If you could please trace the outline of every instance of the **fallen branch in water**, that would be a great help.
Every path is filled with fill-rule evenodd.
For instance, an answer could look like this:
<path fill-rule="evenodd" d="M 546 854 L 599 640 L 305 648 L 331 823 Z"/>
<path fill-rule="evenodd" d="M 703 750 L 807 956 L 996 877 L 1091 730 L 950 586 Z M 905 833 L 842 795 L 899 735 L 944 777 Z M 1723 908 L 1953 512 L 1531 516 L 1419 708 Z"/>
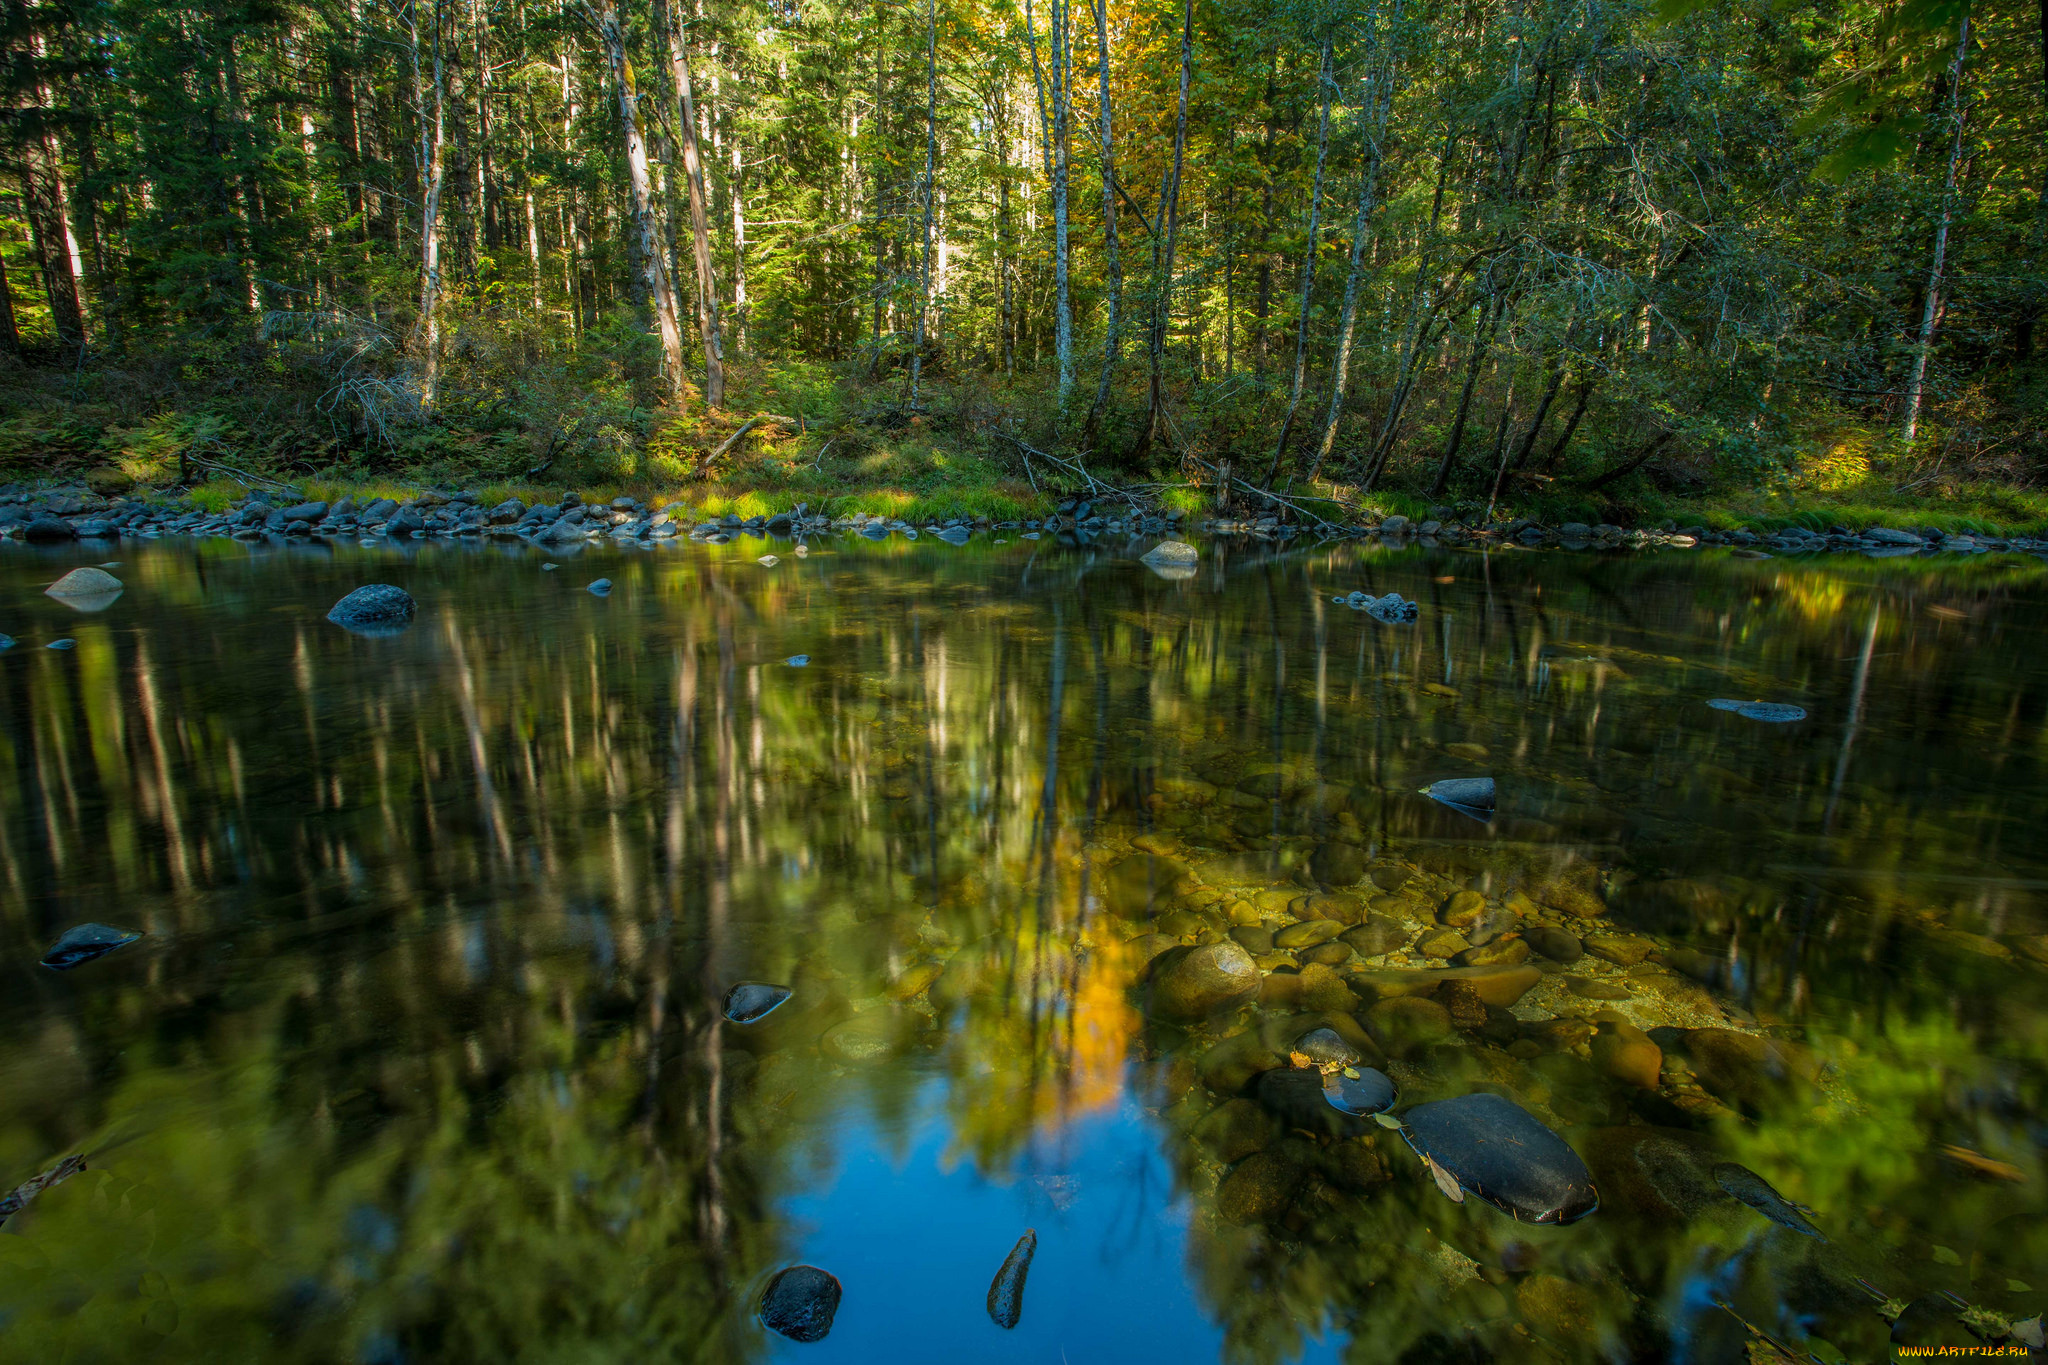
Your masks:
<path fill-rule="evenodd" d="M 29 1179 L 0 1201 L 0 1225 L 4 1225 L 7 1219 L 18 1212 L 44 1190 L 86 1169 L 86 1159 L 80 1154 L 68 1157 L 50 1170 Z"/>

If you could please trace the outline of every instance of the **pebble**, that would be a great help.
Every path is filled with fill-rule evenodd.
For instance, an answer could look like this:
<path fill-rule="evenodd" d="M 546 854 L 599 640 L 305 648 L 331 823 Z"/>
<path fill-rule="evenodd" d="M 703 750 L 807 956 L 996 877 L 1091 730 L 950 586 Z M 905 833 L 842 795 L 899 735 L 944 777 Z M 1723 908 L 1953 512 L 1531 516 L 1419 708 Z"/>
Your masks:
<path fill-rule="evenodd" d="M 760 1309 L 760 1321 L 771 1330 L 796 1342 L 810 1343 L 822 1340 L 829 1333 L 842 1297 L 842 1287 L 836 1277 L 821 1269 L 807 1265 L 795 1265 L 778 1272 L 764 1293 Z"/>
<path fill-rule="evenodd" d="M 603 577 L 590 583 L 587 589 L 591 594 L 599 596 L 608 596 L 612 589 L 612 581 Z"/>

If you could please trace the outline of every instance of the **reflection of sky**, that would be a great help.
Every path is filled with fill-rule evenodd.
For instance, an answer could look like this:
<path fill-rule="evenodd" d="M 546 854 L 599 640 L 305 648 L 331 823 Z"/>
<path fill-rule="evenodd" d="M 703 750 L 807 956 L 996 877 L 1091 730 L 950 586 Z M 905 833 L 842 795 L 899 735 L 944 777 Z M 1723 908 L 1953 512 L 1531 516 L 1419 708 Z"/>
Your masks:
<path fill-rule="evenodd" d="M 1132 1101 L 1076 1121 L 997 1180 L 966 1161 L 946 1169 L 950 1136 L 941 1081 L 920 1092 L 901 1133 L 885 1132 L 872 1116 L 851 1110 L 828 1119 L 840 1164 L 807 1192 L 778 1204 L 791 1257 L 837 1274 L 845 1294 L 829 1338 L 809 1347 L 771 1337 L 770 1359 L 812 1361 L 1191 1362 L 1220 1360 L 1223 1335 L 1199 1302 L 1187 1269 L 1189 1201 L 1176 1195 L 1157 1130 Z M 1040 1238 L 1025 1290 L 1022 1320 L 1011 1332 L 997 1327 L 985 1311 L 989 1283 L 1027 1226 Z M 1339 1360 L 1341 1341 L 1312 1342 L 1308 1362 Z"/>

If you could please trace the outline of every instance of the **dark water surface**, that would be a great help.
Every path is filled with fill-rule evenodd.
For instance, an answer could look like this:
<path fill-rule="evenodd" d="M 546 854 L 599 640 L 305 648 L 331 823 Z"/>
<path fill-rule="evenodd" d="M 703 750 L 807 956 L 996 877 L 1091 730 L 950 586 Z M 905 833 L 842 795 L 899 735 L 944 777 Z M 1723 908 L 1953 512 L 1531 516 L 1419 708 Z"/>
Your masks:
<path fill-rule="evenodd" d="M 43 1191 L 0 1230 L 0 1357 L 53 1362 L 824 1361 L 1742 1361 L 1883 1359 L 1893 1330 L 1973 1343 L 2048 1308 L 2048 573 L 2033 559 L 1925 563 L 1209 547 L 1192 578 L 1159 577 L 1118 547 L 844 540 L 581 554 L 549 573 L 534 550 L 182 543 L 1 556 L 0 848 L 0 1192 L 82 1152 L 89 1168 Z M 1566 1227 L 1517 1222 L 1472 1195 L 1454 1204 L 1394 1129 L 1312 1134 L 1260 1108 L 1258 1079 L 1315 1023 L 1337 1029 L 1417 1103 L 1491 1090 L 1555 1129 L 1592 1168 L 1601 1207 Z M 1503 960 L 1565 934 L 1597 951 L 1568 966 L 1537 953 L 1510 1001 L 1412 976 L 1440 903 L 1475 890 Z M 1259 998 L 1186 1025 L 1159 1019 L 1147 959 L 1236 931 L 1262 972 Z M 829 1336 L 802 1346 L 767 1333 L 755 1311 L 774 1272 L 800 1262 L 831 1270 L 845 1291 Z M 347 590 L 396 583 L 419 599 L 410 630 L 366 639 L 322 619 Z M 1394 941 L 1275 951 L 1264 937 L 1305 915 L 1371 922 Z M 65 972 L 38 965 L 63 930 L 92 921 L 148 936 Z M 123 595 L 83 612 L 40 595 L 68 567 L 115 558 Z M 1038 1239 L 1015 1328 L 992 1322 L 990 1282 L 1028 1228 Z M 1495 776 L 1491 825 L 1416 795 L 1438 778 Z M 719 1018 L 727 987 L 750 979 L 794 988 L 787 1004 L 744 1028 Z M 1417 598 L 1419 623 L 1387 626 L 1330 600 L 1355 589 Z M 1807 719 L 1773 724 L 1708 706 L 1712 698 L 1794 704 Z"/>

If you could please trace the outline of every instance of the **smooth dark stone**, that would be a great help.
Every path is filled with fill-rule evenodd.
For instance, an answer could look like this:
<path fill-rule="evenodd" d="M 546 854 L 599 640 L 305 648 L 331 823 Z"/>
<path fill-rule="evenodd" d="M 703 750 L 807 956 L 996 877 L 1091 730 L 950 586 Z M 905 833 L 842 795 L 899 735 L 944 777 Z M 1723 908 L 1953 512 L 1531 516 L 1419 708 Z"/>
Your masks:
<path fill-rule="evenodd" d="M 1326 1098 L 1323 1074 L 1312 1068 L 1278 1068 L 1262 1072 L 1252 1090 L 1257 1101 L 1289 1127 L 1302 1129 L 1314 1134 L 1341 1137 L 1360 1136 L 1373 1127 L 1365 1118 L 1338 1108 Z"/>
<path fill-rule="evenodd" d="M 860 533 L 863 537 L 873 540 L 887 539 L 889 533 L 886 527 L 871 524 L 862 528 Z"/>
<path fill-rule="evenodd" d="M 1567 964 L 1578 962 L 1584 955 L 1584 948 L 1580 939 L 1564 930 L 1549 925 L 1536 925 L 1524 931 L 1523 937 L 1540 955 L 1557 962 Z"/>
<path fill-rule="evenodd" d="M 725 996 L 723 1010 L 725 1017 L 735 1023 L 750 1024 L 763 1018 L 791 997 L 792 989 L 779 985 L 755 982 L 740 982 L 732 987 Z"/>
<path fill-rule="evenodd" d="M 1495 780 L 1488 777 L 1448 779 L 1439 781 L 1422 790 L 1423 795 L 1478 819 L 1489 822 L 1495 809 Z"/>
<path fill-rule="evenodd" d="M 1390 1109 L 1398 1099 L 1398 1087 L 1389 1076 L 1374 1068 L 1354 1068 L 1360 1073 L 1355 1078 L 1339 1072 L 1325 1078 L 1324 1097 L 1330 1106 L 1346 1114 L 1367 1117 Z"/>
<path fill-rule="evenodd" d="M 417 511 L 411 508 L 400 508 L 390 516 L 385 526 L 385 534 L 390 535 L 410 534 L 416 535 L 425 530 L 425 521 Z"/>
<path fill-rule="evenodd" d="M 66 970 L 106 955 L 143 937 L 137 932 L 124 930 L 98 923 L 88 923 L 68 929 L 46 953 L 41 960 L 42 965 L 59 970 Z"/>
<path fill-rule="evenodd" d="M 936 537 L 952 545 L 958 546 L 966 544 L 972 535 L 967 527 L 956 527 L 945 528 L 935 533 Z"/>
<path fill-rule="evenodd" d="M 761 1322 L 771 1330 L 794 1341 L 809 1343 L 822 1340 L 829 1332 L 842 1296 L 841 1283 L 829 1273 L 810 1265 L 796 1265 L 778 1272 L 764 1293 L 760 1313 Z"/>
<path fill-rule="evenodd" d="M 49 542 L 66 541 L 75 538 L 76 532 L 71 524 L 58 517 L 45 514 L 30 520 L 23 529 L 24 538 L 30 541 Z"/>
<path fill-rule="evenodd" d="M 1563 1139 L 1514 1103 L 1498 1095 L 1482 1092 L 1416 1106 L 1404 1116 L 1406 1139 L 1418 1153 L 1426 1155 L 1468 1191 L 1522 1222 L 1571 1224 L 1598 1209 L 1598 1192 L 1584 1162 Z"/>
<path fill-rule="evenodd" d="M 1822 1241 L 1829 1240 L 1800 1211 L 1761 1176 L 1736 1163 L 1722 1162 L 1713 1167 L 1713 1175 L 1716 1182 L 1726 1193 L 1780 1225 Z"/>
<path fill-rule="evenodd" d="M 1387 916 L 1375 914 L 1368 917 L 1365 922 L 1340 934 L 1340 941 L 1349 944 L 1360 957 L 1368 958 L 1379 956 L 1405 946 L 1409 939 L 1410 931 L 1397 921 Z"/>
<path fill-rule="evenodd" d="M 407 628 L 415 615 L 416 603 L 408 593 L 392 585 L 372 584 L 356 589 L 335 604 L 326 617 L 329 621 L 357 633 L 375 635 L 394 634 Z"/>
<path fill-rule="evenodd" d="M 612 589 L 611 579 L 600 578 L 589 584 L 587 590 L 594 595 L 603 596 L 608 596 Z"/>
<path fill-rule="evenodd" d="M 989 1289 L 986 1304 L 989 1317 L 1004 1330 L 1014 1329 L 1020 1320 L 1027 1277 L 1037 1244 L 1035 1230 L 1027 1230 L 1018 1241 L 996 1274 Z"/>

